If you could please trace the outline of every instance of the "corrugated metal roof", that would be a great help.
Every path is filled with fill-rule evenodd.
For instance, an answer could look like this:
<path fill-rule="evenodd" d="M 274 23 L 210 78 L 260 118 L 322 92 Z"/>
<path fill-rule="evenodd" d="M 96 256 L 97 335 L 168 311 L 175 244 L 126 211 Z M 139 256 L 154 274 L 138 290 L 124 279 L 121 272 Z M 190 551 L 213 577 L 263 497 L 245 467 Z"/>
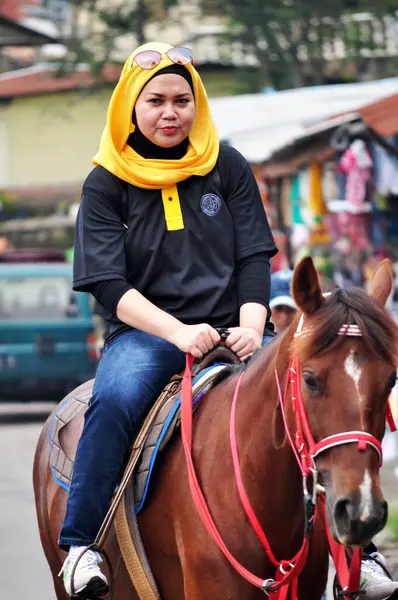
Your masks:
<path fill-rule="evenodd" d="M 31 46 L 40 46 L 44 44 L 58 42 L 57 38 L 51 36 L 45 32 L 41 32 L 22 23 L 14 21 L 5 16 L 0 13 L 0 48 L 4 47 Z"/>
<path fill-rule="evenodd" d="M 398 77 L 381 80 L 354 84 L 343 84 L 328 86 L 321 86 L 289 90 L 270 94 L 253 94 L 210 99 L 211 111 L 221 138 L 227 140 L 241 152 L 249 161 L 259 163 L 268 159 L 273 151 L 286 145 L 306 134 L 309 128 L 332 117 L 354 111 L 362 113 L 360 107 L 398 93 Z"/>
<path fill-rule="evenodd" d="M 358 120 L 362 120 L 372 129 L 382 136 L 389 137 L 398 133 L 398 92 L 384 97 L 377 101 L 362 105 L 353 112 L 344 112 L 323 120 L 318 123 L 299 132 L 298 135 L 292 136 L 290 140 L 281 142 L 273 148 L 270 158 L 272 165 L 266 169 L 271 173 L 282 173 L 286 167 L 285 163 L 289 163 L 289 168 L 295 170 L 297 166 L 305 161 L 314 158 L 321 150 L 331 155 L 335 152 L 330 145 L 330 137 L 333 130 L 340 125 Z"/>

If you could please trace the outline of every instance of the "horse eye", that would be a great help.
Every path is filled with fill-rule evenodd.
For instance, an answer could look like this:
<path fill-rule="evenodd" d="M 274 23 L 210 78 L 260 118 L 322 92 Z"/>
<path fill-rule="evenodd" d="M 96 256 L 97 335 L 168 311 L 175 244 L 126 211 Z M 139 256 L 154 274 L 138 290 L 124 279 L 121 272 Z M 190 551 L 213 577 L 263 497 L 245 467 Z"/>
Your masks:
<path fill-rule="evenodd" d="M 389 380 L 389 389 L 393 389 L 394 388 L 396 384 L 397 378 L 396 374 L 395 374 L 391 376 Z"/>
<path fill-rule="evenodd" d="M 319 391 L 320 389 L 319 381 L 317 377 L 313 374 L 308 372 L 303 373 L 304 381 L 306 385 L 310 391 Z"/>

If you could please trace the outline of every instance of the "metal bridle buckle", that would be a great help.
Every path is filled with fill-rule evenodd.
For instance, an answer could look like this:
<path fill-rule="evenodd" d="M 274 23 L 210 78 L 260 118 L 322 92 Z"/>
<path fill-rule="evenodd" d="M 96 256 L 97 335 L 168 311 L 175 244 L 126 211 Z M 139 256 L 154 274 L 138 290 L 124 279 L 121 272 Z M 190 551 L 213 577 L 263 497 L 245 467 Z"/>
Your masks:
<path fill-rule="evenodd" d="M 279 569 L 282 574 L 285 575 L 292 569 L 296 566 L 294 564 L 290 562 L 291 563 L 286 563 L 288 564 L 284 566 L 289 566 L 289 568 L 287 572 L 282 564 L 279 565 Z"/>
<path fill-rule="evenodd" d="M 304 537 L 307 537 L 312 534 L 313 530 L 314 524 L 315 509 L 317 501 L 318 487 L 317 481 L 318 477 L 318 473 L 316 469 L 311 469 L 313 488 L 312 495 L 309 493 L 307 485 L 309 474 L 303 475 L 303 493 L 304 515 Z"/>
<path fill-rule="evenodd" d="M 321 493 L 325 493 L 325 487 L 318 483 L 319 474 L 316 468 L 310 469 L 312 476 L 313 487 L 311 499 L 314 505 L 317 503 L 317 496 Z M 309 474 L 303 475 L 303 490 L 304 496 L 310 496 L 307 485 Z"/>
<path fill-rule="evenodd" d="M 326 492 L 326 488 L 319 483 L 318 482 L 319 477 L 319 473 L 316 469 L 312 469 L 314 470 L 311 470 L 313 475 L 313 500 L 316 505 L 318 493 L 319 494 L 325 494 Z"/>
<path fill-rule="evenodd" d="M 313 485 L 312 500 L 315 505 L 317 502 L 317 496 L 320 490 L 319 489 L 318 479 L 319 475 L 317 469 L 315 468 L 311 470 L 313 481 Z"/>
<path fill-rule="evenodd" d="M 268 579 L 267 579 L 263 582 L 261 590 L 268 596 L 270 596 L 272 592 L 273 594 L 272 587 L 275 583 L 276 583 L 274 579 L 270 578 Z"/>

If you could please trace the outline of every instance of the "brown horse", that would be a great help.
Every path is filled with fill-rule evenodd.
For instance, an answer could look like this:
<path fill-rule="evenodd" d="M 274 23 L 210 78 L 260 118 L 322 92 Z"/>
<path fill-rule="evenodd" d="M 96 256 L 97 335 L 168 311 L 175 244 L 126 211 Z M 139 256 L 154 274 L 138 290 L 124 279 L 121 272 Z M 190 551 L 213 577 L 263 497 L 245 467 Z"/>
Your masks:
<path fill-rule="evenodd" d="M 387 399 L 395 382 L 397 326 L 383 307 L 393 285 L 388 261 L 380 263 L 367 293 L 359 289 L 334 291 L 328 298 L 323 298 L 312 259 L 306 258 L 295 269 L 292 287 L 294 298 L 304 317 L 304 335 L 296 339 L 294 347 L 301 364 L 301 387 L 312 435 L 316 441 L 337 433 L 352 430 L 367 432 L 381 440 L 384 432 Z M 278 401 L 275 367 L 283 387 L 298 321 L 291 328 L 250 361 L 244 373 L 237 408 L 237 438 L 243 479 L 248 496 L 278 560 L 292 558 L 300 548 L 303 537 L 303 487 L 301 474 L 288 441 Z M 253 600 L 264 598 L 264 592 L 248 583 L 232 569 L 205 529 L 195 509 L 189 489 L 185 457 L 180 439 L 177 435 L 165 450 L 163 460 L 166 464 L 156 472 L 147 504 L 139 518 L 140 530 L 161 597 L 165 600 Z M 194 416 L 193 455 L 200 482 L 213 518 L 227 547 L 250 571 L 265 579 L 275 577 L 275 571 L 247 520 L 238 495 L 229 446 L 229 413 L 238 375 L 236 371 L 206 395 Z M 370 445 L 361 453 L 353 443 L 335 447 L 321 454 L 316 463 L 326 491 L 327 520 L 335 538 L 343 544 L 364 545 L 385 525 L 387 514 L 387 505 L 380 489 L 378 456 Z M 65 512 L 67 493 L 54 482 L 49 467 L 49 420 L 39 439 L 34 466 L 34 483 L 38 520 L 43 548 L 53 576 L 57 600 L 67 599 L 57 575 L 66 556 L 56 544 Z M 328 566 L 328 548 L 322 519 L 318 518 L 311 538 L 309 556 L 299 581 L 299 599 L 319 600 L 326 585 Z M 133 600 L 137 598 L 120 555 L 113 531 L 105 545 L 115 570 L 114 597 L 118 600 Z M 70 457 L 74 456 L 82 424 L 76 419 L 68 429 L 63 443 Z M 357 324 L 362 334 L 360 338 L 338 335 L 342 324 Z M 287 419 L 291 432 L 295 431 L 295 417 L 288 397 Z"/>

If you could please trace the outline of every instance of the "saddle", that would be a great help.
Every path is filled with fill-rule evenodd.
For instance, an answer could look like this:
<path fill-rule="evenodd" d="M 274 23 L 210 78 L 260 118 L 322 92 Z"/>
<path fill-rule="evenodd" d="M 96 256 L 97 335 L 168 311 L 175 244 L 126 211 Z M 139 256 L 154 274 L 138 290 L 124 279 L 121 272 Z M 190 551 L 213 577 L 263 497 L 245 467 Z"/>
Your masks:
<path fill-rule="evenodd" d="M 140 448 L 140 455 L 134 474 L 134 498 L 137 514 L 142 510 L 147 496 L 151 476 L 156 458 L 165 447 L 179 425 L 180 403 L 179 399 L 182 380 L 182 375 L 178 374 L 172 377 L 158 398 L 153 408 L 142 426 L 140 438 L 144 432 L 145 442 Z M 52 416 L 52 421 L 50 433 L 50 467 L 54 480 L 63 488 L 69 492 L 74 463 L 74 456 L 65 447 L 63 442 L 66 425 L 74 426 L 73 421 L 81 421 L 91 399 L 94 380 L 90 380 L 78 388 L 63 400 Z M 231 371 L 231 365 L 240 364 L 238 357 L 224 345 L 220 345 L 208 353 L 201 361 L 194 363 L 192 370 L 193 380 L 193 411 L 198 405 L 201 397 L 223 377 Z"/>

